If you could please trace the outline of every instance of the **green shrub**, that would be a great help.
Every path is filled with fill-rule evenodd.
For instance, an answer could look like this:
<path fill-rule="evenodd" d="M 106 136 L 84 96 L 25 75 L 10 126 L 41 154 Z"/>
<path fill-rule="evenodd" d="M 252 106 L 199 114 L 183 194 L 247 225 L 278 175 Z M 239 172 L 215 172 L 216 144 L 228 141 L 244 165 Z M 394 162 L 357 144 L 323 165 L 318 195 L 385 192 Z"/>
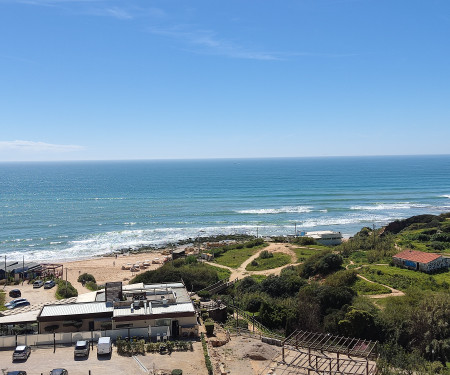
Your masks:
<path fill-rule="evenodd" d="M 51 325 L 47 326 L 43 329 L 47 332 L 52 332 L 56 331 L 59 327 L 59 325 Z"/>
<path fill-rule="evenodd" d="M 88 281 L 85 285 L 86 288 L 92 291 L 95 291 L 99 289 L 97 284 L 94 282 Z"/>
<path fill-rule="evenodd" d="M 209 320 L 206 320 L 204 324 L 205 326 L 206 332 L 208 336 L 212 336 L 214 332 L 214 322 L 212 320 L 208 319 Z"/>
<path fill-rule="evenodd" d="M 202 313 L 201 316 L 203 321 L 206 321 L 209 317 L 209 313 L 205 312 L 206 313 Z"/>
<path fill-rule="evenodd" d="M 85 283 L 89 282 L 96 283 L 96 281 L 95 277 L 91 274 L 87 273 L 83 273 L 78 277 L 77 281 L 81 283 Z"/>
<path fill-rule="evenodd" d="M 74 297 L 78 296 L 78 291 L 74 288 L 70 282 L 67 282 L 63 280 L 57 280 L 57 289 L 55 294 L 56 298 L 60 299 Z"/>
<path fill-rule="evenodd" d="M 201 334 L 201 338 L 202 344 L 205 360 L 206 368 L 207 366 L 208 375 L 213 375 L 213 369 L 211 361 L 209 356 L 206 342 L 203 332 Z"/>
<path fill-rule="evenodd" d="M 184 372 L 180 369 L 174 369 L 173 371 L 172 369 L 171 375 L 182 375 L 183 373 Z"/>
<path fill-rule="evenodd" d="M 274 254 L 266 250 L 265 250 L 261 252 L 259 257 L 262 259 L 264 259 L 273 258 Z"/>
<path fill-rule="evenodd" d="M 206 299 L 211 297 L 211 293 L 210 292 L 206 290 L 201 290 L 203 291 L 199 291 L 198 294 L 199 297 L 204 298 Z"/>

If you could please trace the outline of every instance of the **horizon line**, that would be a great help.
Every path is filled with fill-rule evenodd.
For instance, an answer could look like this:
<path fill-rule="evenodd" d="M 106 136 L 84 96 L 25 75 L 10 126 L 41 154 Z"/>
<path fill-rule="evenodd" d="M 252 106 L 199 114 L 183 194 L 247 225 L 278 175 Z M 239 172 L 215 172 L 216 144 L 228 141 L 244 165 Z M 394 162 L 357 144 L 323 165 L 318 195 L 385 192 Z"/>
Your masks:
<path fill-rule="evenodd" d="M 226 160 L 257 160 L 280 159 L 314 159 L 323 158 L 321 159 L 330 158 L 360 158 L 383 157 L 415 157 L 420 156 L 424 157 L 431 156 L 450 156 L 450 153 L 444 153 L 440 154 L 384 154 L 362 155 L 327 155 L 305 156 L 273 156 L 239 157 L 208 157 L 200 158 L 202 157 L 194 158 L 141 158 L 119 159 L 73 159 L 51 160 L 0 160 L 0 163 L 62 163 L 69 162 L 67 163 L 88 162 L 116 162 L 139 161 L 203 161 Z"/>

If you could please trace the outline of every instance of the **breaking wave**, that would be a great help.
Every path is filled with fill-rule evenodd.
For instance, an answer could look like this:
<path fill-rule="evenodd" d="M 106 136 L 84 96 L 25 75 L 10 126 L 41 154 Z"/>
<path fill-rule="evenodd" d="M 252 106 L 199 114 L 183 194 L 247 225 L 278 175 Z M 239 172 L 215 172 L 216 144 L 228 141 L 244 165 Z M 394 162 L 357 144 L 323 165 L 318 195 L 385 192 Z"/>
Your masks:
<path fill-rule="evenodd" d="M 269 214 L 292 213 L 308 213 L 312 211 L 312 207 L 308 206 L 283 206 L 285 207 L 277 208 L 256 209 L 240 210 L 236 211 L 237 213 L 244 214 Z"/>
<path fill-rule="evenodd" d="M 420 204 L 414 203 L 404 202 L 402 203 L 378 203 L 371 205 L 359 205 L 350 207 L 351 210 L 366 210 L 370 211 L 377 210 L 402 210 L 416 208 L 426 208 L 431 207 L 431 205 L 425 204 Z"/>

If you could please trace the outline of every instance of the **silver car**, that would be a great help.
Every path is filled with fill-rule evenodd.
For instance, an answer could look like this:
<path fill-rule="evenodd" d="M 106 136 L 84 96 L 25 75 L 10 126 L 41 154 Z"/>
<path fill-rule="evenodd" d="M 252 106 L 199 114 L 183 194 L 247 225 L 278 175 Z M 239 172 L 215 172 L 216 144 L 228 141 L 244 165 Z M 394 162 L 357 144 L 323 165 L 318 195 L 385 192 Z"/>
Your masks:
<path fill-rule="evenodd" d="M 88 356 L 90 351 L 89 341 L 77 341 L 76 344 L 74 352 L 74 356 Z"/>
<path fill-rule="evenodd" d="M 16 360 L 21 360 L 19 359 L 25 360 L 28 358 L 31 353 L 31 347 L 29 346 L 17 346 L 14 352 L 13 353 L 13 361 Z"/>

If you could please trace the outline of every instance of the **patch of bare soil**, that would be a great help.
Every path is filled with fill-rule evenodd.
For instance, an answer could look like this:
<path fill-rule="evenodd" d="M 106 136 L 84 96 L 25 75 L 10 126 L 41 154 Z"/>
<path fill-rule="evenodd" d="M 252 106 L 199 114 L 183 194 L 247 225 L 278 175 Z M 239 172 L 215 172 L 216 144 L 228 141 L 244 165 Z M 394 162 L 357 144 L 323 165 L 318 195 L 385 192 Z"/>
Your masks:
<path fill-rule="evenodd" d="M 226 344 L 220 347 L 210 348 L 210 355 L 216 374 L 234 374 L 239 375 L 244 374 L 248 375 L 257 374 L 269 364 L 272 358 L 279 354 L 280 348 L 267 344 L 261 342 L 260 340 L 241 336 L 232 336 L 230 341 Z"/>

